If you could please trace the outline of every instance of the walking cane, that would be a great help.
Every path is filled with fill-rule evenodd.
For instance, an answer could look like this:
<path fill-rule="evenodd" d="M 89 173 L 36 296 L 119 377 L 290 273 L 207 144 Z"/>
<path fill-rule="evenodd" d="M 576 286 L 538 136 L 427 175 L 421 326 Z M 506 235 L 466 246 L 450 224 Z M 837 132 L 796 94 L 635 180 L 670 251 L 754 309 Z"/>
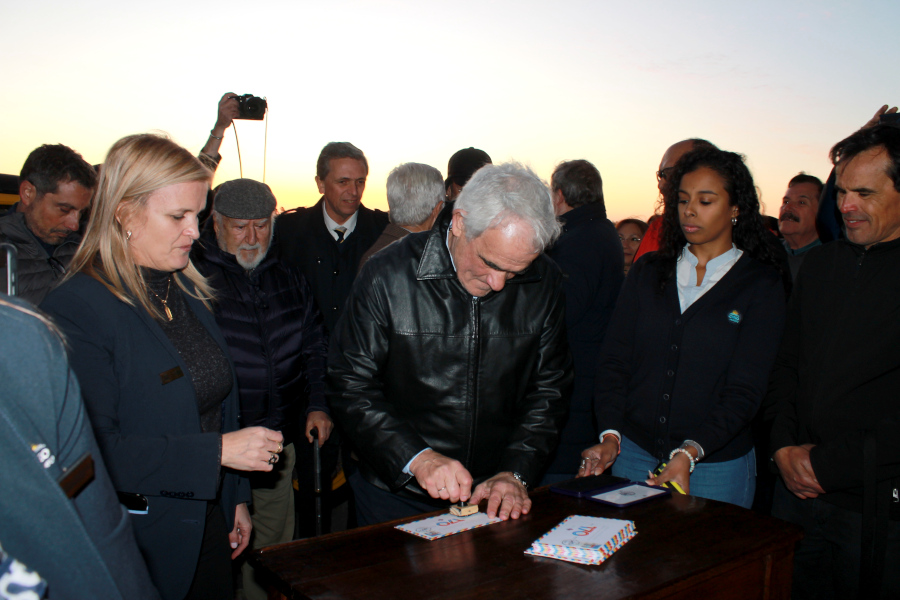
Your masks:
<path fill-rule="evenodd" d="M 320 450 L 318 440 L 318 432 L 317 428 L 312 428 L 311 433 L 313 440 L 314 478 L 315 512 L 316 520 L 316 536 L 322 536 L 322 493 L 321 470 Z"/>

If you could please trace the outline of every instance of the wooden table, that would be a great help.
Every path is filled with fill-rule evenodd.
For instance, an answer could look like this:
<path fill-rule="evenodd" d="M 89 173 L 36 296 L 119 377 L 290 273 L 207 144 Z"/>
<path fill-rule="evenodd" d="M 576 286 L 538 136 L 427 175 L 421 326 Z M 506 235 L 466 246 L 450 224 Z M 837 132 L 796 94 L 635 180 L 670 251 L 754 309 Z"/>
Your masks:
<path fill-rule="evenodd" d="M 442 598 L 450 599 L 587 598 L 620 599 L 628 598 L 731 599 L 789 599 L 794 545 L 803 536 L 799 527 L 724 503 L 679 495 L 622 509 L 551 493 L 545 487 L 532 492 L 533 511 L 519 520 L 494 524 L 431 542 L 393 528 L 408 519 L 270 547 L 254 553 L 256 560 L 278 578 L 281 591 L 292 599 L 409 599 Z M 530 544 L 568 516 L 577 514 L 634 520 L 638 534 L 607 561 L 598 566 L 586 566 L 523 554 Z"/>

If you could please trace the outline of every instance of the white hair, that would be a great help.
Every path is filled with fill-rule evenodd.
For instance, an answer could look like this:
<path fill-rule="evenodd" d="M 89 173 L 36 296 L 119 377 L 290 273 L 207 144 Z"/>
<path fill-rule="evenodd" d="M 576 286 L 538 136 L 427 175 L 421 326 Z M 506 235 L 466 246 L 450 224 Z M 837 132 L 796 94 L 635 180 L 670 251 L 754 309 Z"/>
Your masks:
<path fill-rule="evenodd" d="M 248 271 L 251 271 L 259 265 L 271 249 L 274 232 L 274 223 L 276 216 L 274 212 L 269 218 L 270 223 L 268 244 L 265 252 L 261 252 L 251 261 L 247 261 L 241 257 L 240 252 L 235 252 L 234 256 L 239 265 Z M 224 228 L 223 215 L 213 208 L 212 214 L 218 227 L 216 236 L 218 245 L 223 252 L 230 253 L 226 246 L 224 235 Z M 240 244 L 236 250 L 248 250 L 261 249 L 261 245 L 259 241 L 255 245 L 244 244 Z M 253 222 L 259 219 L 254 219 Z"/>
<path fill-rule="evenodd" d="M 429 165 L 411 162 L 399 165 L 392 170 L 387 179 L 387 198 L 389 206 L 391 223 L 401 226 L 418 226 L 425 222 L 433 212 L 437 203 L 442 202 L 445 196 L 445 191 L 442 176 L 439 170 Z"/>
<path fill-rule="evenodd" d="M 497 165 L 486 165 L 477 171 L 463 188 L 455 203 L 455 210 L 461 210 L 467 239 L 479 237 L 487 229 L 497 227 L 511 220 L 521 220 L 534 230 L 534 251 L 543 252 L 560 234 L 561 226 L 555 214 L 550 189 L 531 169 L 517 162 L 510 162 Z"/>

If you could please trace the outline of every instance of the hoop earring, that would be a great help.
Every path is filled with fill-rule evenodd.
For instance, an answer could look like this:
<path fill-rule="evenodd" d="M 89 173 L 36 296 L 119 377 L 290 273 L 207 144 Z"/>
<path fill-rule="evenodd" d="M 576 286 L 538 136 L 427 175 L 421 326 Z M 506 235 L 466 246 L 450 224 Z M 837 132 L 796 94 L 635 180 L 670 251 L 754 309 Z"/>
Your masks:
<path fill-rule="evenodd" d="M 126 231 L 126 242 L 130 241 L 131 235 L 132 237 L 132 232 L 129 230 L 130 231 Z"/>
<path fill-rule="evenodd" d="M 737 222 L 737 218 L 738 217 L 734 216 L 731 218 L 731 222 L 732 226 L 736 226 Z"/>

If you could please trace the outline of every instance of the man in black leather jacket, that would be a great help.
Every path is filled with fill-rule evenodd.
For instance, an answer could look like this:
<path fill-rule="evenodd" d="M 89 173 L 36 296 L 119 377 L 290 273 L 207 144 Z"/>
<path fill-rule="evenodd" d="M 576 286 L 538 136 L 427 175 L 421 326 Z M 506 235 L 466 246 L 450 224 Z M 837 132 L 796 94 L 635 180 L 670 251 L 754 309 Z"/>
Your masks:
<path fill-rule="evenodd" d="M 488 500 L 488 515 L 515 519 L 530 510 L 526 484 L 535 482 L 557 441 L 572 383 L 572 363 L 566 339 L 561 271 L 542 252 L 560 231 L 547 186 L 529 169 L 515 163 L 482 168 L 466 185 L 452 212 L 446 212 L 431 231 L 411 234 L 372 257 L 359 274 L 331 341 L 326 384 L 327 397 L 360 459 L 360 471 L 349 478 L 355 492 L 360 525 L 417 514 L 452 502 Z"/>

